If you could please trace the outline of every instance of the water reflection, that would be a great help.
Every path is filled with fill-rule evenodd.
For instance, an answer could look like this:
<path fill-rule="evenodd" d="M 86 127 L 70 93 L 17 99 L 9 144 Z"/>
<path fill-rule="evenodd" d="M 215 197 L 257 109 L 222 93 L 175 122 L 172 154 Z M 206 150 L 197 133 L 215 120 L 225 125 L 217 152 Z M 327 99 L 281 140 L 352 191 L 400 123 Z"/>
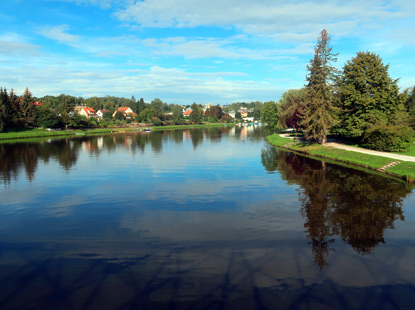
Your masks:
<path fill-rule="evenodd" d="M 122 134 L 59 140 L 62 148 L 41 156 L 41 148 L 52 148 L 48 142 L 8 145 L 1 155 L 14 154 L 17 168 L 5 171 L 10 174 L 9 185 L 0 188 L 0 309 L 306 309 L 379 309 L 410 308 L 415 301 L 415 276 L 414 215 L 406 213 L 406 222 L 399 221 L 410 208 L 411 201 L 401 202 L 409 191 L 403 183 L 307 159 L 267 147 L 261 150 L 265 143 L 262 131 L 246 127 Z M 26 149 L 32 156 L 31 182 L 25 179 Z M 394 225 L 401 229 L 389 230 Z"/>
<path fill-rule="evenodd" d="M 262 163 L 268 172 L 278 171 L 288 183 L 300 185 L 299 194 L 299 199 L 302 203 L 301 212 L 305 219 L 304 228 L 312 248 L 313 257 L 315 262 L 321 269 L 328 264 L 330 252 L 335 250 L 335 236 L 340 236 L 342 240 L 352 246 L 355 251 L 362 255 L 369 254 L 381 243 L 385 243 L 384 233 L 386 229 L 394 229 L 394 221 L 399 220 L 404 221 L 402 207 L 404 198 L 411 192 L 412 186 L 399 181 L 369 173 L 348 168 L 339 169 L 336 165 L 300 156 L 294 153 L 282 151 L 268 145 L 262 149 L 261 156 Z"/>
<path fill-rule="evenodd" d="M 144 153 L 147 146 L 150 145 L 151 149 L 156 155 L 162 153 L 163 149 L 163 143 L 169 141 L 173 141 L 178 144 L 182 143 L 184 139 L 191 140 L 194 150 L 202 143 L 204 139 L 211 142 L 220 142 L 224 134 L 238 140 L 244 140 L 259 141 L 263 139 L 264 133 L 259 128 L 249 127 L 227 127 L 181 130 L 158 131 L 150 133 L 141 132 L 121 134 L 113 134 L 97 137 L 91 136 L 87 136 L 71 138 L 53 139 L 38 139 L 33 142 L 23 142 L 15 141 L 13 144 L 7 141 L 0 143 L 0 179 L 7 185 L 12 179 L 17 180 L 20 173 L 24 171 L 28 180 L 31 181 L 35 178 L 37 165 L 39 161 L 47 163 L 51 160 L 57 161 L 62 168 L 67 171 L 76 165 L 80 151 L 83 150 L 98 158 L 102 152 L 112 153 L 118 148 L 122 148 L 130 151 L 134 153 L 137 151 Z"/>

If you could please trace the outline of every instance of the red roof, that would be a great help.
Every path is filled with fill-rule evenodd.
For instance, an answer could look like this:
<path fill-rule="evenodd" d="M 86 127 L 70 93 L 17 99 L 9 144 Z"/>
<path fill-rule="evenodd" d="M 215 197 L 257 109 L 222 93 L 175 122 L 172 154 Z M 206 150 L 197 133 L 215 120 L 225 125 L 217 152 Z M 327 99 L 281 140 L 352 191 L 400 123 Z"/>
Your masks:
<path fill-rule="evenodd" d="M 94 115 L 95 114 L 95 110 L 92 108 L 83 108 L 85 112 L 89 115 Z"/>
<path fill-rule="evenodd" d="M 192 112 L 192 110 L 188 110 L 184 112 L 183 115 L 190 115 Z"/>
<path fill-rule="evenodd" d="M 32 103 L 36 106 L 40 106 L 44 104 L 41 102 L 34 102 Z"/>
<path fill-rule="evenodd" d="M 126 113 L 126 110 L 130 108 L 128 107 L 120 107 L 119 106 L 118 111 L 120 111 L 124 113 Z"/>

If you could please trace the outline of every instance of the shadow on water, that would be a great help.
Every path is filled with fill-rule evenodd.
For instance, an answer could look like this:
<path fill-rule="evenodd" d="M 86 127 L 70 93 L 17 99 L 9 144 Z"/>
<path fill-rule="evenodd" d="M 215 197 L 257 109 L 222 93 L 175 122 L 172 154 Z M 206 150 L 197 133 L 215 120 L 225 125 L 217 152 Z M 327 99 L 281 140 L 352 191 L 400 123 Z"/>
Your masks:
<path fill-rule="evenodd" d="M 287 183 L 299 185 L 298 193 L 302 206 L 300 211 L 305 220 L 304 228 L 311 245 L 314 261 L 321 269 L 328 264 L 330 251 L 335 251 L 335 236 L 339 236 L 358 253 L 363 255 L 372 253 L 377 246 L 385 243 L 384 233 L 385 229 L 394 229 L 394 221 L 399 220 L 404 221 L 402 206 L 404 198 L 411 193 L 413 186 L 393 179 L 312 159 L 289 152 L 279 150 L 267 144 L 261 152 L 261 161 L 267 172 L 278 171 Z"/>

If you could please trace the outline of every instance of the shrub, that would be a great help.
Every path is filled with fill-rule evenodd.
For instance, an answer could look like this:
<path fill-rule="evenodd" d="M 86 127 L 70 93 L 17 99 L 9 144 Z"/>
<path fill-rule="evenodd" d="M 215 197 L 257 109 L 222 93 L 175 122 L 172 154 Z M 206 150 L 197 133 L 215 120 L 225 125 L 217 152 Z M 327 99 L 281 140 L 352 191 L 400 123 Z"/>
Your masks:
<path fill-rule="evenodd" d="M 398 125 L 393 126 L 377 126 L 369 129 L 365 135 L 364 140 L 368 147 L 379 151 L 398 152 L 408 151 L 410 148 L 414 140 L 414 131 L 409 127 Z"/>

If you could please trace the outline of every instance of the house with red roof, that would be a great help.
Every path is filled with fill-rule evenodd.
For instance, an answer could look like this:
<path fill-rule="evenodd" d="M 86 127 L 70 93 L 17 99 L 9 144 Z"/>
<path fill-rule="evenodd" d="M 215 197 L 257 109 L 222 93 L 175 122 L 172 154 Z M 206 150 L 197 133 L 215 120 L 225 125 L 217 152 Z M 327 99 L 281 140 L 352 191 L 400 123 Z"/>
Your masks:
<path fill-rule="evenodd" d="M 187 110 L 183 113 L 184 118 L 185 117 L 189 117 L 191 115 L 192 111 L 191 109 Z"/>
<path fill-rule="evenodd" d="M 99 109 L 96 113 L 96 114 L 98 118 L 102 118 L 104 113 L 109 112 L 110 112 L 109 110 L 105 109 Z"/>
<path fill-rule="evenodd" d="M 79 109 L 77 109 L 77 110 L 80 115 L 85 116 L 88 118 L 92 117 L 96 117 L 97 116 L 94 109 L 92 108 L 83 107 Z"/>
<path fill-rule="evenodd" d="M 38 107 L 44 104 L 41 102 L 33 102 L 34 105 Z"/>

